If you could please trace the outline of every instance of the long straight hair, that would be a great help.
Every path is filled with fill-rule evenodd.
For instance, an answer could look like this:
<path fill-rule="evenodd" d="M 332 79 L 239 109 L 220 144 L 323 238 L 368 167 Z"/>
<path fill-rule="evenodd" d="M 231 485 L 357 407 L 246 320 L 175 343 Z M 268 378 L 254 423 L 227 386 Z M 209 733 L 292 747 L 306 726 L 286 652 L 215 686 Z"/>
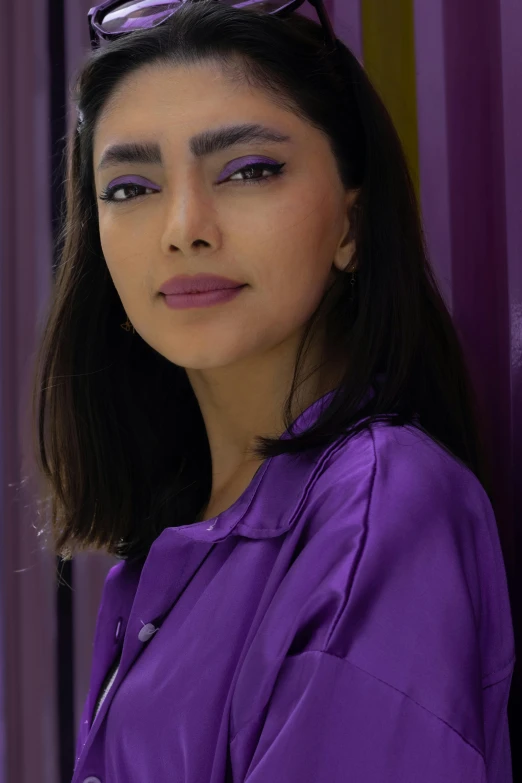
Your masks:
<path fill-rule="evenodd" d="M 32 434 L 40 487 L 49 511 L 41 531 L 52 535 L 54 551 L 66 560 L 81 550 L 102 550 L 124 559 L 144 558 L 154 540 L 165 527 L 193 523 L 210 498 L 212 469 L 208 440 L 200 409 L 184 369 L 168 361 L 136 334 L 126 334 L 120 327 L 126 315 L 105 263 L 100 243 L 92 165 L 93 135 L 101 111 L 122 78 L 148 64 L 184 66 L 215 62 L 230 79 L 249 84 L 318 129 L 328 137 L 344 187 L 361 190 L 353 220 L 357 270 L 354 294 L 347 275 L 339 272 L 332 291 L 327 291 L 309 322 L 297 355 L 293 380 L 282 415 L 289 429 L 309 338 L 318 323 L 327 323 L 325 356 L 334 351 L 346 361 L 346 371 L 329 404 L 311 429 L 284 439 L 259 437 L 254 452 L 262 459 L 323 447 L 341 437 L 350 438 L 379 420 L 389 426 L 414 425 L 471 470 L 491 495 L 476 400 L 455 327 L 430 268 L 416 197 L 403 149 L 389 114 L 357 58 L 341 41 L 339 61 L 332 60 L 319 25 L 297 14 L 284 19 L 206 1 L 186 4 L 162 26 L 129 34 L 89 54 L 75 80 L 73 96 L 81 121 L 67 140 L 65 213 L 62 220 L 60 261 L 37 355 L 32 392 Z M 371 385 L 377 393 L 362 406 Z"/>

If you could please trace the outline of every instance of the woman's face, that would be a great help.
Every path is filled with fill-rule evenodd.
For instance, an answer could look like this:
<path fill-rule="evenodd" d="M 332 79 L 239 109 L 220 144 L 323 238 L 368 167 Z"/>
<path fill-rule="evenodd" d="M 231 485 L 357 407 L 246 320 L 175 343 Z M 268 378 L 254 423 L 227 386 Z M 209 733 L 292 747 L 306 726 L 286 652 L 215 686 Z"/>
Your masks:
<path fill-rule="evenodd" d="M 150 66 L 132 74 L 117 89 L 106 106 L 95 131 L 93 161 L 101 243 L 106 263 L 127 315 L 141 337 L 168 360 L 182 367 L 203 370 L 230 365 L 266 352 L 287 341 L 296 344 L 333 276 L 332 263 L 344 269 L 354 249 L 346 240 L 349 227 L 348 213 L 357 193 L 344 191 L 328 141 L 320 132 L 270 101 L 262 92 L 230 82 L 213 63 L 191 67 Z M 247 285 L 234 299 L 207 307 L 170 310 L 159 288 L 173 275 L 217 274 Z M 190 138 L 224 126 L 261 125 L 289 138 L 284 141 L 246 141 L 196 157 L 191 150 Z M 158 145 L 157 159 L 114 163 L 98 169 L 102 156 L 113 144 L 138 143 Z M 115 184 L 114 201 L 99 200 L 100 193 Z"/>

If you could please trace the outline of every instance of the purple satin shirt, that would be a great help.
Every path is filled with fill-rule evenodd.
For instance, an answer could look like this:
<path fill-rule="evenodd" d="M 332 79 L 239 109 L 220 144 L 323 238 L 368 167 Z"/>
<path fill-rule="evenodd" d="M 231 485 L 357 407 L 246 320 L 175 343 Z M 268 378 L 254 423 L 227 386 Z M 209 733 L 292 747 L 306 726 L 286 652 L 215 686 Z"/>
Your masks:
<path fill-rule="evenodd" d="M 156 539 L 142 567 L 121 561 L 106 577 L 96 628 L 90 686 L 79 729 L 73 783 L 390 783 L 512 783 L 507 704 L 515 657 L 514 637 L 504 564 L 494 515 L 486 494 L 473 473 L 412 425 L 391 428 L 377 422 L 367 431 L 297 458 L 285 454 L 265 461 L 239 499 L 214 519 L 164 530 Z M 121 651 L 119 673 L 93 722 L 94 707 L 105 677 Z M 309 426 L 332 391 L 304 411 L 297 421 L 299 428 Z M 141 631 L 149 623 L 152 635 Z"/>

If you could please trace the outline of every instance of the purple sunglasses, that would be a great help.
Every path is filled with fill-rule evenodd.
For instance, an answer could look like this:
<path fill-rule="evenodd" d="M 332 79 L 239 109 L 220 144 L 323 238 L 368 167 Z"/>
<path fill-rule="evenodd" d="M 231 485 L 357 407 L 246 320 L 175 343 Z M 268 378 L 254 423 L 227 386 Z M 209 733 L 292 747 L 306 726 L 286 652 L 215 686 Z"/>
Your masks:
<path fill-rule="evenodd" d="M 98 48 L 102 40 L 110 41 L 123 34 L 138 29 L 150 28 L 160 25 L 187 2 L 195 2 L 199 0 L 173 0 L 169 1 L 155 0 L 106 0 L 89 10 L 88 17 L 91 45 L 92 49 Z M 269 15 L 286 16 L 301 6 L 306 0 L 248 0 L 215 0 L 238 9 L 250 6 L 257 6 Z M 330 20 L 327 14 L 323 0 L 308 0 L 315 8 L 327 38 L 335 50 L 337 49 L 337 40 Z"/>

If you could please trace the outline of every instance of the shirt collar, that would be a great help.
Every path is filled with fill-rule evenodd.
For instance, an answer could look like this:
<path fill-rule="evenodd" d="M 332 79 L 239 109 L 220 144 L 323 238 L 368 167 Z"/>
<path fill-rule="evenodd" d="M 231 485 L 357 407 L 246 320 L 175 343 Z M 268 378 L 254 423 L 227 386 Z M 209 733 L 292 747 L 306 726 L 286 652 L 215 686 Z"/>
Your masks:
<path fill-rule="evenodd" d="M 283 454 L 266 459 L 262 464 L 243 493 L 230 507 L 214 518 L 200 522 L 165 529 L 159 537 L 172 534 L 211 544 L 222 541 L 231 535 L 239 535 L 256 539 L 268 538 L 280 535 L 290 529 L 308 489 L 324 462 L 339 445 L 339 440 L 325 448 L 295 455 Z M 302 412 L 293 423 L 294 435 L 312 426 L 337 390 L 335 389 L 322 396 Z M 360 407 L 376 393 L 371 386 Z M 292 437 L 287 430 L 281 435 L 281 439 Z"/>

